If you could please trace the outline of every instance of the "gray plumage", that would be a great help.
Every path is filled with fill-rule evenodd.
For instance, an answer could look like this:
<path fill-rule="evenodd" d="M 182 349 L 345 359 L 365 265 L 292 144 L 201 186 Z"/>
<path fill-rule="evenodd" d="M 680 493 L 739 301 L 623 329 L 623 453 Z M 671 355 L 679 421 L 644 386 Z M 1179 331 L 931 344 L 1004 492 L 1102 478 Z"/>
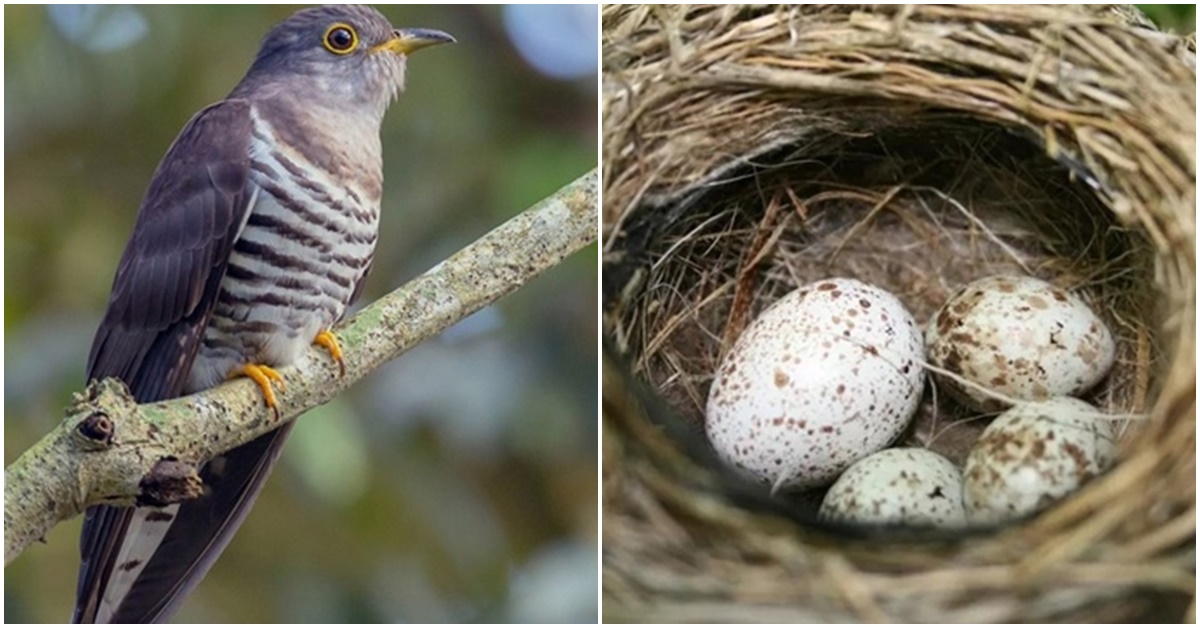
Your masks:
<path fill-rule="evenodd" d="M 437 30 L 394 30 L 380 13 L 365 7 L 339 6 L 301 10 L 269 31 L 250 70 L 228 98 L 199 112 L 184 128 L 154 174 L 117 271 L 109 304 L 88 358 L 88 378 L 121 377 L 141 403 L 175 397 L 217 386 L 242 364 L 281 366 L 294 363 L 318 333 L 339 320 L 363 286 L 376 243 L 382 186 L 381 121 L 387 106 L 403 87 L 407 52 L 453 39 Z M 291 423 L 203 465 L 204 497 L 167 508 L 90 507 L 81 538 L 82 557 L 74 622 L 142 622 L 167 620 L 213 564 L 247 514 L 291 429 Z"/>

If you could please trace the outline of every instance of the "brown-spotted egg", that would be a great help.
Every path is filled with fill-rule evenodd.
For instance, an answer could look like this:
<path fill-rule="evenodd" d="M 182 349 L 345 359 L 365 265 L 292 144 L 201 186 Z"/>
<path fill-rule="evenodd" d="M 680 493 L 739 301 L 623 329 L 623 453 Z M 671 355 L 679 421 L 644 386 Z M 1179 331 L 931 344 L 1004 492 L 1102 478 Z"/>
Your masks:
<path fill-rule="evenodd" d="M 829 484 L 854 462 L 887 446 L 904 430 L 919 403 L 924 379 L 922 339 L 914 319 L 895 296 L 879 288 L 853 279 L 835 278 L 806 285 L 782 297 L 759 316 L 744 332 L 717 369 L 707 403 L 705 433 L 724 462 L 773 490 L 809 488 Z"/>
<path fill-rule="evenodd" d="M 1032 513 L 1060 499 L 1112 465 L 1116 453 L 1113 420 L 1103 416 L 1098 409 L 1078 399 L 1061 397 L 1044 401 L 1020 403 L 998 416 L 983 432 L 968 456 L 964 470 L 964 502 L 968 518 L 973 523 L 999 523 Z"/>
<path fill-rule="evenodd" d="M 892 524 L 919 525 L 952 528 L 965 526 L 966 520 L 963 504 L 963 488 L 962 477 L 955 464 L 938 454 L 922 448 L 894 448 L 877 452 L 853 464 L 829 489 L 820 508 L 819 516 L 825 520 L 866 524 Z"/>
<path fill-rule="evenodd" d="M 929 364 L 954 373 L 979 386 L 1012 399 L 1035 400 L 1083 393 L 1099 382 L 1113 365 L 1115 354 L 1114 340 L 1107 326 L 1079 297 L 1036 278 L 1023 276 L 995 276 L 976 281 L 958 290 L 930 321 L 925 332 Z M 935 375 L 939 388 L 972 408 L 983 411 L 1000 410 L 1009 405 L 984 391 L 946 377 Z"/>

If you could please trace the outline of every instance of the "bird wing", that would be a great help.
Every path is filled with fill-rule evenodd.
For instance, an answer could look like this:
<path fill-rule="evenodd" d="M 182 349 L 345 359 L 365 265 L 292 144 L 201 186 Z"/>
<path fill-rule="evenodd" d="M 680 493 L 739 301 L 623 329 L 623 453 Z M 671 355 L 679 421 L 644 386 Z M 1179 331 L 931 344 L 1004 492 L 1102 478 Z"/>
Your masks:
<path fill-rule="evenodd" d="M 95 338 L 88 361 L 87 380 L 116 376 L 126 383 L 137 400 L 144 403 L 184 395 L 189 372 L 215 303 L 230 253 L 254 205 L 255 189 L 249 180 L 250 165 L 251 105 L 244 100 L 226 100 L 201 111 L 186 125 L 158 167 L 136 219 L 133 234 L 119 264 L 108 307 Z M 290 431 L 291 423 L 209 462 L 200 470 L 206 493 L 198 499 L 164 508 L 95 506 L 87 510 L 81 538 L 81 562 L 74 622 L 142 622 L 166 619 L 207 572 L 246 515 Z"/>
<path fill-rule="evenodd" d="M 231 249 L 249 214 L 251 197 L 249 144 L 252 127 L 249 102 L 229 99 L 201 111 L 184 127 L 157 169 L 139 211 L 130 240 L 119 264 L 107 309 L 92 345 L 87 368 L 88 380 L 113 376 L 124 380 L 138 400 L 144 402 L 180 396 L 210 315 Z"/>

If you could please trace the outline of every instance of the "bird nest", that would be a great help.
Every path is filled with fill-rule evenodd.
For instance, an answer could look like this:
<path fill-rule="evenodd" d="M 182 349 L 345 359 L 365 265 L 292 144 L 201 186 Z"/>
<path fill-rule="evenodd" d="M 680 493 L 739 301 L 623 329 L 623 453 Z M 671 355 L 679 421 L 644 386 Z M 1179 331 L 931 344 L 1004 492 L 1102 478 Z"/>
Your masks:
<path fill-rule="evenodd" d="M 604 613 L 609 621 L 1117 621 L 1184 618 L 1194 600 L 1195 468 L 1195 44 L 1152 28 L 1129 6 L 733 6 L 608 6 L 604 8 L 604 294 L 606 351 L 604 399 Z M 816 497 L 771 497 L 722 470 L 703 436 L 704 406 L 718 362 L 750 321 L 778 297 L 807 282 L 838 276 L 857 278 L 896 293 L 922 326 L 957 287 L 994 273 L 1033 275 L 1082 295 L 1108 323 L 1118 343 L 1116 367 L 1086 400 L 1124 418 L 1117 467 L 1038 515 L 1005 527 L 943 534 L 829 527 L 813 518 Z M 962 411 L 929 390 L 905 439 L 961 461 L 987 419 Z"/>

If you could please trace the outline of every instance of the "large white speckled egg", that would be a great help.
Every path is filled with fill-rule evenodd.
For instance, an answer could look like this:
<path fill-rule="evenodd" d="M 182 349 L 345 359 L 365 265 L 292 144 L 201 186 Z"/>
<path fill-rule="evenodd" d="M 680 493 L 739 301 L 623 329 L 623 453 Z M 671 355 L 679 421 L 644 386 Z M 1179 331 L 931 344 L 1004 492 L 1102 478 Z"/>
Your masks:
<path fill-rule="evenodd" d="M 1062 397 L 1044 401 L 1020 403 L 998 416 L 984 431 L 968 456 L 964 471 L 964 503 L 969 521 L 973 523 L 999 523 L 1030 514 L 1062 498 L 1112 465 L 1116 454 L 1114 426 L 1111 419 L 1089 404 L 1074 398 Z"/>
<path fill-rule="evenodd" d="M 963 501 L 962 475 L 954 464 L 939 454 L 920 448 L 894 448 L 877 452 L 853 464 L 829 489 L 820 508 L 819 516 L 826 520 L 864 524 L 898 524 L 931 526 L 947 528 L 963 527 L 966 523 Z"/>
<path fill-rule="evenodd" d="M 930 321 L 926 330 L 927 355 L 931 365 L 948 370 L 978 385 L 1012 399 L 1038 400 L 1067 395 L 1079 395 L 1096 385 L 1109 371 L 1115 359 L 1115 343 L 1107 326 L 1079 297 L 1036 278 L 1021 276 L 995 276 L 976 281 L 958 290 Z M 970 407 L 984 412 L 1000 410 L 1010 405 L 980 389 L 935 374 L 939 388 Z"/>
<path fill-rule="evenodd" d="M 774 490 L 826 486 L 854 462 L 887 446 L 905 429 L 919 402 L 923 385 L 923 344 L 914 319 L 895 296 L 881 289 L 853 279 L 837 278 L 808 284 L 782 297 L 750 324 L 718 367 L 707 402 L 706 433 L 717 453 L 730 466 Z"/>

